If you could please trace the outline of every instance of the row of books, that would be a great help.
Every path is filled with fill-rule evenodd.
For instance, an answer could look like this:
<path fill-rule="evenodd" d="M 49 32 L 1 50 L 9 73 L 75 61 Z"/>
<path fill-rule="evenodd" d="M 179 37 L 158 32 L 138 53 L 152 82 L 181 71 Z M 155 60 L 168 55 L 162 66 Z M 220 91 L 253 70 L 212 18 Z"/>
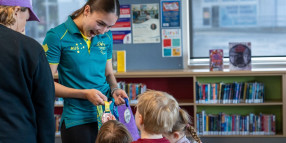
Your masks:
<path fill-rule="evenodd" d="M 196 82 L 196 103 L 206 103 L 215 104 L 219 103 L 226 104 L 249 103 L 263 103 L 264 101 L 264 93 L 265 95 L 264 88 L 264 84 L 260 82 L 244 82 L 224 83 L 223 82 L 217 83 L 202 83 Z"/>
<path fill-rule="evenodd" d="M 251 113 L 247 115 L 229 115 L 224 113 L 220 113 L 216 115 L 212 114 L 208 114 L 204 111 L 201 112 L 196 114 L 197 120 L 197 128 L 198 134 L 203 135 L 275 135 L 276 131 L 276 128 L 275 115 L 271 114 L 262 114 L 256 115 L 252 113 Z"/>
<path fill-rule="evenodd" d="M 60 125 L 61 115 L 57 114 L 54 115 L 55 121 L 55 126 L 56 132 L 55 130 L 55 135 L 58 136 L 60 135 Z"/>
<path fill-rule="evenodd" d="M 125 90 L 125 93 L 126 91 L 128 98 L 129 96 L 129 100 L 131 104 L 136 104 L 137 102 L 137 98 L 139 94 L 140 96 L 140 94 L 145 92 L 147 89 L 146 84 L 140 83 L 132 83 L 118 82 L 118 87 L 124 90 Z"/>

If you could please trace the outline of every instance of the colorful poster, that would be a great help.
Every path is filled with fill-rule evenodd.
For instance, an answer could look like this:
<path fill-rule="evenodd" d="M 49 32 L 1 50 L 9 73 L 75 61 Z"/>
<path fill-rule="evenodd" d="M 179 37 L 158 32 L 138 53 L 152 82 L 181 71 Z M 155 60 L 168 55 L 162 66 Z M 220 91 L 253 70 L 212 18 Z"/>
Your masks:
<path fill-rule="evenodd" d="M 174 27 L 179 28 L 180 26 L 180 0 L 178 0 L 166 1 L 166 0 L 161 2 L 162 20 L 162 28 L 172 27 L 173 29 Z"/>
<path fill-rule="evenodd" d="M 131 15 L 130 5 L 121 5 L 120 8 L 120 17 L 116 23 L 111 29 L 111 31 L 113 35 L 113 43 L 116 44 L 130 44 L 132 40 L 131 33 L 131 18 L 130 13 Z"/>
<path fill-rule="evenodd" d="M 182 47 L 181 42 L 182 44 L 181 37 L 181 29 L 162 29 L 162 49 L 163 57 L 178 57 L 182 56 Z"/>
<path fill-rule="evenodd" d="M 133 43 L 160 43 L 160 27 L 158 15 L 159 15 L 159 4 L 134 4 L 130 7 L 132 7 L 132 29 L 133 39 Z"/>

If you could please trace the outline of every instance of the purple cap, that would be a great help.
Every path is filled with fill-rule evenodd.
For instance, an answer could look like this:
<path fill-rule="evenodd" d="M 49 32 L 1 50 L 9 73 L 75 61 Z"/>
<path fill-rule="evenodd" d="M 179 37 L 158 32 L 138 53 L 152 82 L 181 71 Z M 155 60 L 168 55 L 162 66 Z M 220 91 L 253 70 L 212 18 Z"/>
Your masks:
<path fill-rule="evenodd" d="M 30 17 L 29 18 L 27 21 L 40 21 L 39 19 L 33 11 L 32 8 L 31 1 L 29 0 L 0 0 L 0 5 L 7 6 L 16 6 L 25 7 L 29 8 Z"/>

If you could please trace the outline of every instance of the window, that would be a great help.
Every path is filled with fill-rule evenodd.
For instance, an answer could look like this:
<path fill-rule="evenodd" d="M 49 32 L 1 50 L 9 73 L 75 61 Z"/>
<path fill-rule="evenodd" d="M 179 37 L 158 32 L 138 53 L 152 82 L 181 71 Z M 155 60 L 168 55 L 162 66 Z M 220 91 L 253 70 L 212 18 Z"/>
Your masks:
<path fill-rule="evenodd" d="M 190 24 L 192 29 L 191 39 L 190 59 L 205 59 L 209 57 L 209 49 L 223 49 L 225 58 L 229 56 L 229 51 L 228 42 L 251 42 L 252 57 L 286 57 L 286 42 L 285 38 L 286 32 L 286 15 L 285 11 L 286 5 L 286 0 L 192 0 L 190 6 L 191 7 L 190 12 L 192 19 Z"/>
<path fill-rule="evenodd" d="M 32 0 L 33 9 L 36 14 L 39 18 L 41 22 L 27 22 L 26 27 L 26 35 L 32 37 L 37 40 L 41 45 L 43 41 L 48 30 L 66 21 L 67 17 L 74 11 L 82 7 L 86 2 L 86 0 Z"/>

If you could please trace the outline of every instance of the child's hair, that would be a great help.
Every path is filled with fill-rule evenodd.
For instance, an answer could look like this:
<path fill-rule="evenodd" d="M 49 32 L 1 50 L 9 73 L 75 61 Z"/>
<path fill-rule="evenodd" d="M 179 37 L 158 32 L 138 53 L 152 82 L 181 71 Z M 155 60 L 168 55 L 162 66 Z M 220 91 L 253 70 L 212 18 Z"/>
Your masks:
<path fill-rule="evenodd" d="M 152 134 L 159 134 L 171 131 L 172 127 L 175 123 L 178 117 L 178 115 L 179 107 L 177 102 L 174 98 L 174 97 L 169 94 L 165 92 L 157 91 L 153 90 L 149 90 L 139 96 L 138 100 L 138 104 L 136 105 L 138 114 L 141 114 L 143 123 L 144 125 L 144 130 L 149 133 Z"/>
<path fill-rule="evenodd" d="M 98 134 L 96 141 L 96 143 L 131 143 L 132 141 L 132 137 L 128 130 L 127 129 L 123 124 L 116 120 L 110 120 L 106 122 L 101 126 L 101 127 Z"/>
<path fill-rule="evenodd" d="M 200 143 L 201 141 L 199 137 L 197 135 L 196 131 L 192 125 L 191 127 L 191 122 L 189 114 L 183 109 L 179 109 L 179 117 L 177 121 L 173 127 L 171 134 L 172 133 L 177 131 L 178 132 L 183 132 L 187 131 L 187 133 L 189 133 L 196 142 Z"/>

